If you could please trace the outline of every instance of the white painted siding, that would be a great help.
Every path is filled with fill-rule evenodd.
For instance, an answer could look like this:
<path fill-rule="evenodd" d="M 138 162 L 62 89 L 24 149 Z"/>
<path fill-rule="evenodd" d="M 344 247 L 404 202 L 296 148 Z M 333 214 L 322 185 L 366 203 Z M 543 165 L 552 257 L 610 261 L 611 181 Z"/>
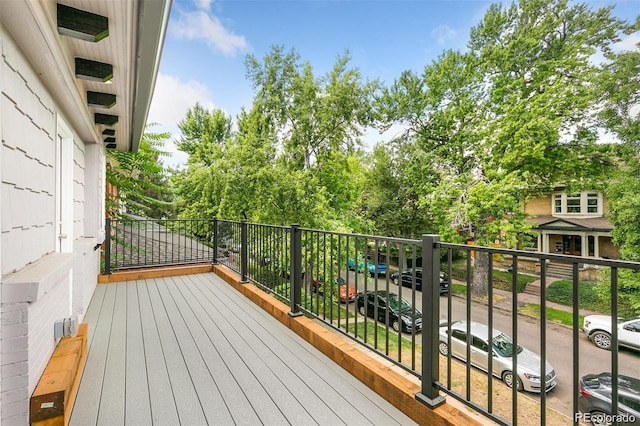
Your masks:
<path fill-rule="evenodd" d="M 2 194 L 3 198 L 2 213 L 2 242 L 5 249 L 2 259 L 2 271 L 3 275 L 19 269 L 54 250 L 54 240 L 52 236 L 53 220 L 51 213 L 54 207 L 54 181 L 55 144 L 52 136 L 55 132 L 55 123 L 52 100 L 42 93 L 42 87 L 28 67 L 24 66 L 24 60 L 7 37 L 3 37 L 2 86 L 2 96 L 0 100 L 3 118 L 2 127 Z"/>
<path fill-rule="evenodd" d="M 102 218 L 91 218 L 94 234 L 99 232 L 104 212 L 104 159 L 100 157 L 103 147 L 84 144 L 71 128 L 73 164 L 68 183 L 71 188 L 73 254 L 56 253 L 56 177 L 56 140 L 58 119 L 68 123 L 58 105 L 41 82 L 16 44 L 0 24 L 0 131 L 2 142 L 0 149 L 0 181 L 2 201 L 0 205 L 1 288 L 0 311 L 0 424 L 28 424 L 29 400 L 57 343 L 53 333 L 55 321 L 73 315 L 84 316 L 94 290 L 99 269 L 98 234 L 87 235 L 87 216 L 102 213 Z M 88 190 L 87 185 L 99 185 L 101 189 Z"/>
<path fill-rule="evenodd" d="M 73 153 L 73 236 L 83 236 L 85 231 L 84 227 L 85 209 L 85 148 L 84 144 L 76 139 L 74 142 Z"/>

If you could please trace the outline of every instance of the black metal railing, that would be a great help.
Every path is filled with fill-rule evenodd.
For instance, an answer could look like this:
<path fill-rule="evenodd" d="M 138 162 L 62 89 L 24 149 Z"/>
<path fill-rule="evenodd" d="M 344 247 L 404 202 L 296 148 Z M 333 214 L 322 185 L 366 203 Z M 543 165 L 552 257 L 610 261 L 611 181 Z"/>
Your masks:
<path fill-rule="evenodd" d="M 180 265 L 194 263 L 211 262 L 214 258 L 214 234 L 216 227 L 213 220 L 201 219 L 169 220 L 146 220 L 122 218 L 116 219 L 107 218 L 105 225 L 105 243 L 103 272 L 109 275 L 112 271 L 139 268 L 145 268 L 157 266 Z M 238 247 L 240 240 L 238 236 Z"/>
<path fill-rule="evenodd" d="M 637 358 L 618 350 L 618 274 L 622 269 L 640 270 L 640 263 L 445 243 L 434 235 L 424 235 L 421 240 L 404 239 L 307 229 L 297 225 L 279 226 L 216 219 L 188 222 L 195 230 L 185 231 L 188 227 L 183 221 L 107 223 L 107 248 L 111 246 L 111 269 L 178 263 L 176 258 L 187 263 L 204 260 L 223 264 L 240 274 L 242 282 L 251 282 L 288 304 L 291 316 L 306 315 L 323 322 L 337 332 L 376 352 L 389 361 L 421 380 L 421 392 L 415 397 L 433 408 L 445 401 L 441 393 L 461 401 L 500 424 L 531 423 L 531 418 L 538 418 L 541 425 L 557 422 L 544 390 L 532 399 L 518 392 L 520 369 L 518 349 L 513 351 L 512 388 L 507 388 L 499 376 L 498 358 L 488 355 L 485 368 L 481 370 L 452 357 L 452 328 L 458 320 L 466 321 L 466 334 L 470 335 L 472 321 L 486 326 L 489 343 L 502 331 L 511 336 L 514 349 L 520 345 L 532 348 L 540 357 L 538 386 L 542 389 L 557 382 L 556 392 L 562 394 L 570 411 L 560 414 L 566 423 L 578 424 L 578 400 L 580 372 L 587 369 L 581 361 L 590 359 L 592 351 L 601 351 L 586 341 L 580 330 L 580 271 L 588 264 L 611 286 L 612 350 L 594 373 L 609 370 L 613 376 L 613 412 L 618 409 L 617 386 L 621 356 L 640 365 Z M 546 285 L 550 278 L 546 268 L 550 262 L 572 265 L 572 325 L 564 333 L 571 336 L 566 349 L 550 348 L 550 323 L 547 319 Z M 539 310 L 539 319 L 520 314 L 519 291 L 521 272 L 535 266 L 541 294 L 533 299 Z M 132 230 L 156 236 L 150 240 L 157 248 L 142 245 Z M 557 352 L 567 352 L 570 345 L 572 350 L 569 365 L 557 365 Z M 475 359 L 476 349 L 471 341 L 457 358 Z M 176 240 L 162 236 L 157 227 L 170 230 L 184 229 Z M 384 307 L 402 300 L 410 307 L 403 312 Z M 506 288 L 495 288 L 499 273 L 507 276 Z M 158 260 L 158 256 L 133 256 L 143 250 L 152 254 L 165 253 L 165 260 Z M 202 245 L 202 251 L 189 252 L 184 248 Z M 185 252 L 184 256 L 170 255 L 173 249 Z M 550 371 L 546 363 L 553 360 L 555 370 Z M 484 284 L 484 292 L 477 296 L 477 287 Z M 485 267 L 474 266 L 483 259 Z"/>

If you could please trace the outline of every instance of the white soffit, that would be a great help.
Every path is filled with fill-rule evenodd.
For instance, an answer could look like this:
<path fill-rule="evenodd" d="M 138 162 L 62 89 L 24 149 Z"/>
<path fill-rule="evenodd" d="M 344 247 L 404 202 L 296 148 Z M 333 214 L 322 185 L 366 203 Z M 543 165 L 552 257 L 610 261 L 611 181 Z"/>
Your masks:
<path fill-rule="evenodd" d="M 62 109 L 66 119 L 85 142 L 103 143 L 105 137 L 102 133 L 105 128 L 115 130 L 117 149 L 122 151 L 137 150 L 146 120 L 155 82 L 171 4 L 171 0 L 14 0 L 8 1 L 0 0 L 0 20 L 12 35 Z M 57 3 L 108 18 L 109 36 L 97 42 L 86 41 L 59 34 L 57 27 Z M 113 65 L 113 78 L 107 83 L 75 78 L 75 58 L 81 58 Z M 116 95 L 116 104 L 110 108 L 87 105 L 87 91 L 106 93 Z M 94 124 L 94 113 L 118 116 L 118 123 L 113 127 Z"/>

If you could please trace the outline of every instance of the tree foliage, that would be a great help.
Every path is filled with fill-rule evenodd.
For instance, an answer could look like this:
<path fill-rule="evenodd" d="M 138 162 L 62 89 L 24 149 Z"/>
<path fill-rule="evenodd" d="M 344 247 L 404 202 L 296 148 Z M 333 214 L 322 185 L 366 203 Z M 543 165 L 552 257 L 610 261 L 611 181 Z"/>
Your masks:
<path fill-rule="evenodd" d="M 106 181 L 118 190 L 113 193 L 107 193 L 106 200 L 106 209 L 109 216 L 114 217 L 123 211 L 132 214 L 153 218 L 159 218 L 173 216 L 173 195 L 168 174 L 160 160 L 169 154 L 163 150 L 165 141 L 170 138 L 170 133 L 154 133 L 146 131 L 143 135 L 138 151 L 134 152 L 127 152 L 112 150 L 107 150 L 108 167 L 106 173 Z M 149 124 L 147 130 L 155 124 Z"/>
<path fill-rule="evenodd" d="M 589 59 L 597 51 L 610 52 L 610 47 L 627 27 L 624 23 L 612 17 L 610 7 L 593 10 L 584 4 L 570 4 L 563 0 L 522 0 L 509 6 L 492 5 L 481 22 L 471 30 L 468 52 L 447 51 L 426 67 L 422 75 L 406 72 L 379 98 L 383 129 L 397 124 L 405 127 L 406 146 L 415 145 L 409 152 L 419 154 L 432 164 L 437 178 L 435 184 L 432 175 L 413 182 L 420 194 L 421 204 L 430 214 L 443 237 L 454 241 L 470 235 L 480 245 L 499 244 L 516 247 L 527 237 L 530 225 L 526 222 L 523 207 L 527 199 L 563 182 L 573 189 L 594 188 L 610 170 L 611 160 L 606 151 L 595 144 L 597 95 L 593 88 L 600 70 Z M 475 292 L 484 293 L 482 268 L 476 268 Z"/>
<path fill-rule="evenodd" d="M 281 224 L 299 223 L 304 226 L 415 238 L 426 232 L 438 232 L 446 241 L 461 242 L 471 237 L 478 244 L 520 248 L 533 235 L 523 209 L 528 200 L 561 185 L 569 192 L 605 189 L 615 170 L 617 175 L 607 191 L 611 221 L 617 226 L 613 236 L 627 259 L 640 259 L 640 221 L 634 211 L 638 190 L 634 177 L 640 172 L 638 163 L 640 100 L 640 51 L 614 52 L 612 48 L 622 34 L 640 29 L 640 17 L 632 26 L 612 16 L 612 7 L 596 8 L 590 4 L 563 0 L 519 0 L 509 5 L 493 4 L 471 32 L 466 51 L 445 51 L 419 73 L 407 70 L 385 89 L 376 81 L 364 81 L 358 70 L 351 67 L 349 53 L 337 56 L 333 67 L 321 76 L 294 51 L 275 46 L 262 59 L 249 55 L 245 61 L 247 77 L 254 89 L 253 105 L 237 117 L 237 128 L 234 132 L 231 119 L 218 110 L 208 111 L 196 103 L 181 123 L 180 149 L 189 154 L 188 168 L 181 172 L 178 190 L 181 212 L 187 216 L 217 216 Z M 392 141 L 380 143 L 368 154 L 362 144 L 364 128 L 374 125 L 381 131 L 397 130 Z M 618 145 L 597 143 L 603 126 L 625 143 Z M 477 265 L 474 291 L 482 294 L 483 270 L 483 264 Z M 599 52 L 607 59 L 602 65 L 594 59 Z"/>
<path fill-rule="evenodd" d="M 363 169 L 359 161 L 362 130 L 371 122 L 371 98 L 376 87 L 375 83 L 363 82 L 358 70 L 350 68 L 348 55 L 338 57 L 334 66 L 326 75 L 316 77 L 310 64 L 301 62 L 299 55 L 293 50 L 287 52 L 281 47 L 274 47 L 261 61 L 250 55 L 246 58 L 247 75 L 255 90 L 255 98 L 250 111 L 243 110 L 239 116 L 237 132 L 231 132 L 229 120 L 218 112 L 207 112 L 198 105 L 188 112 L 180 127 L 183 133 L 180 148 L 189 154 L 188 168 L 183 174 L 184 184 L 180 185 L 180 201 L 184 207 L 183 215 L 205 214 L 282 224 L 299 223 L 305 226 L 328 227 L 332 229 L 344 229 L 359 225 L 352 214 L 361 189 Z"/>

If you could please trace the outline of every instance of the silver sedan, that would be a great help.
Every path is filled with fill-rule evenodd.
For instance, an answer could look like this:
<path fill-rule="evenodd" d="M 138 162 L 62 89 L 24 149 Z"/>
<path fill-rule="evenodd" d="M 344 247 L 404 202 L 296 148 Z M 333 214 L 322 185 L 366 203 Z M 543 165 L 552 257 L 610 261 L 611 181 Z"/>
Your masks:
<path fill-rule="evenodd" d="M 470 344 L 471 365 L 488 372 L 488 358 L 490 353 L 493 358 L 492 367 L 492 374 L 500 378 L 510 387 L 516 386 L 518 390 L 523 390 L 540 393 L 542 388 L 541 373 L 541 359 L 539 355 L 519 345 L 517 349 L 517 376 L 514 381 L 513 368 L 513 357 L 514 345 L 510 337 L 498 330 L 493 329 L 491 334 L 492 338 L 491 350 L 488 344 L 489 336 L 489 329 L 486 325 L 471 321 L 469 324 L 470 334 L 468 334 L 467 321 L 456 321 L 451 324 L 451 355 L 466 362 L 467 354 L 467 344 Z M 440 324 L 439 339 L 439 352 L 446 357 L 449 353 L 449 325 L 445 322 Z M 547 392 L 556 386 L 556 374 L 553 368 L 549 363 L 545 361 L 545 368 L 546 378 L 545 382 Z"/>

